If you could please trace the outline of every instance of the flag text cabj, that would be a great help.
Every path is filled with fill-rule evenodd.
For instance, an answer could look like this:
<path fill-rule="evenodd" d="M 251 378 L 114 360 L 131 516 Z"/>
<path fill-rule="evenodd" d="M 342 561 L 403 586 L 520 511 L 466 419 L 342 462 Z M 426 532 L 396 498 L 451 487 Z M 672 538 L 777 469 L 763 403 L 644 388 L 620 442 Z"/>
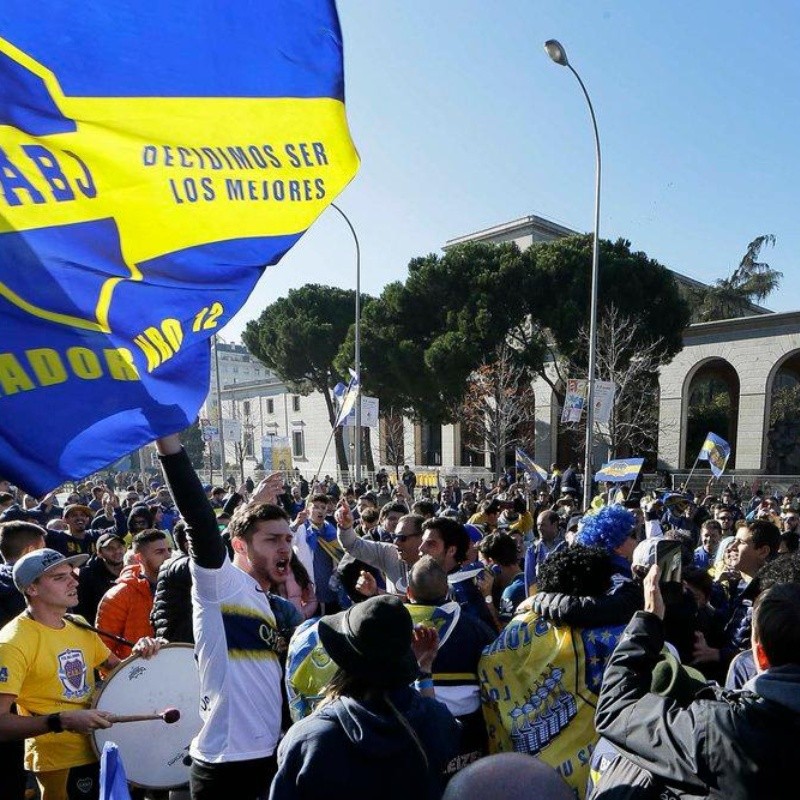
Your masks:
<path fill-rule="evenodd" d="M 147 144 L 142 151 L 142 166 L 190 173 L 180 177 L 169 177 L 166 182 L 175 203 L 211 201 L 223 196 L 229 200 L 258 199 L 295 202 L 321 200 L 327 195 L 324 177 L 285 178 L 248 180 L 226 176 L 225 172 L 316 168 L 329 166 L 324 142 L 285 142 L 276 153 L 276 147 L 267 143 L 208 147 L 159 145 Z M 0 197 L 9 207 L 28 203 L 39 205 L 49 202 L 61 203 L 75 200 L 79 195 L 92 200 L 98 193 L 96 182 L 86 162 L 72 151 L 56 151 L 31 141 L 19 143 L 14 154 L 0 147 Z"/>

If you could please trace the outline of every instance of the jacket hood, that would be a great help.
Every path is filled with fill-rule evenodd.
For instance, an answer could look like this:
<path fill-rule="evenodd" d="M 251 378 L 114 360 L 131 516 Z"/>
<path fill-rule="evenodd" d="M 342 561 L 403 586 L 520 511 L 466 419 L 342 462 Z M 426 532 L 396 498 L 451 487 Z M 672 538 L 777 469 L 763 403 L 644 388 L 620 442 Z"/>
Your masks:
<path fill-rule="evenodd" d="M 114 582 L 119 584 L 128 583 L 137 583 L 141 581 L 147 581 L 147 579 L 142 573 L 142 565 L 137 563 L 124 566 L 117 580 Z"/>
<path fill-rule="evenodd" d="M 745 684 L 744 689 L 754 692 L 763 698 L 767 700 L 788 708 L 796 714 L 800 714 L 800 665 L 786 665 L 779 667 L 772 668 L 767 671 L 756 676 Z"/>
<path fill-rule="evenodd" d="M 13 565 L 9 564 L 3 563 L 0 566 L 0 598 L 4 597 L 11 594 L 17 594 L 19 593 L 13 581 Z"/>
<path fill-rule="evenodd" d="M 127 520 L 129 525 L 135 519 L 140 517 L 148 519 L 148 528 L 152 526 L 153 522 L 153 514 L 149 507 L 141 502 L 132 506 L 129 512 Z"/>
<path fill-rule="evenodd" d="M 325 714 L 337 719 L 347 738 L 363 752 L 371 757 L 384 759 L 408 753 L 413 744 L 411 736 L 391 710 L 384 706 L 378 709 L 366 705 L 349 697 L 343 697 L 321 710 Z M 412 721 L 416 715 L 421 713 L 421 705 L 413 700 L 410 706 L 401 711 L 413 726 Z M 397 695 L 413 690 L 403 689 L 390 694 L 394 701 Z"/>

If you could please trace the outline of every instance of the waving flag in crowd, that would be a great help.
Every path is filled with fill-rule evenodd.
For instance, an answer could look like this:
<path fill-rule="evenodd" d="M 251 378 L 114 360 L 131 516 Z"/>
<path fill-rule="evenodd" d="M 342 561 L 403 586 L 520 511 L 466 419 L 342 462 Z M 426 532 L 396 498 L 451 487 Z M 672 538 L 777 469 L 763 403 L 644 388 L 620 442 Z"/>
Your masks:
<path fill-rule="evenodd" d="M 0 313 L 4 322 L 0 355 L 0 474 L 38 495 L 70 478 L 81 478 L 147 442 L 191 424 L 209 388 L 209 338 L 240 309 L 266 267 L 278 262 L 352 178 L 359 166 L 345 116 L 341 34 L 334 0 L 227 5 L 208 0 L 179 0 L 163 5 L 122 0 L 81 3 L 53 0 L 43 14 L 26 0 L 4 0 L 0 24 Z"/>
<path fill-rule="evenodd" d="M 351 379 L 346 388 L 338 395 L 341 400 L 341 405 L 336 422 L 337 427 L 342 425 L 353 409 L 360 393 L 360 385 L 356 373 L 350 368 Z M 333 393 L 336 393 L 336 389 L 341 384 L 338 384 Z"/>
<path fill-rule="evenodd" d="M 542 467 L 537 464 L 533 460 L 525 451 L 520 448 L 516 448 L 515 453 L 515 459 L 516 469 L 530 475 L 535 485 L 546 482 L 548 478 L 548 472 Z"/>
<path fill-rule="evenodd" d="M 731 453 L 731 448 L 728 442 L 711 432 L 708 432 L 697 459 L 702 460 L 707 460 L 712 473 L 715 477 L 720 477 L 724 471 Z"/>
<path fill-rule="evenodd" d="M 631 458 L 607 461 L 595 475 L 595 481 L 616 482 L 623 482 L 634 481 L 638 476 L 644 462 L 644 458 Z"/>

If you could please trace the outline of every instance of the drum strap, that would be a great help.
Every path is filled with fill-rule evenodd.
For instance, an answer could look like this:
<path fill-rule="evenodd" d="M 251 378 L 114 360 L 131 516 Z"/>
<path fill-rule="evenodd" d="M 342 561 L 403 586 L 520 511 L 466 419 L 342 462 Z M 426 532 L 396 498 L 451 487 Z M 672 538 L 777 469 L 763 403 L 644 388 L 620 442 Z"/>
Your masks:
<path fill-rule="evenodd" d="M 100 629 L 91 625 L 82 618 L 74 616 L 70 614 L 65 614 L 63 618 L 80 628 L 93 631 L 103 636 L 111 639 L 132 648 L 134 647 L 135 643 L 122 637 Z"/>

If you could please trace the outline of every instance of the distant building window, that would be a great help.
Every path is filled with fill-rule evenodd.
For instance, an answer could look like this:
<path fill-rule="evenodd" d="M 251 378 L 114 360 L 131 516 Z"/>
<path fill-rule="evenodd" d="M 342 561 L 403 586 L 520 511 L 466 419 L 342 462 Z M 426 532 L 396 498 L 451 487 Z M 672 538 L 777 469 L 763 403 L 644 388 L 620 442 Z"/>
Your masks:
<path fill-rule="evenodd" d="M 300 410 L 300 397 L 296 395 L 292 397 L 292 401 L 293 411 L 295 412 L 299 412 Z"/>
<path fill-rule="evenodd" d="M 267 399 L 267 413 L 269 414 L 273 414 L 274 412 L 274 400 L 272 399 Z"/>
<path fill-rule="evenodd" d="M 303 439 L 303 433 L 302 429 L 297 431 L 293 431 L 292 435 L 293 457 L 298 458 L 304 458 Z"/>

